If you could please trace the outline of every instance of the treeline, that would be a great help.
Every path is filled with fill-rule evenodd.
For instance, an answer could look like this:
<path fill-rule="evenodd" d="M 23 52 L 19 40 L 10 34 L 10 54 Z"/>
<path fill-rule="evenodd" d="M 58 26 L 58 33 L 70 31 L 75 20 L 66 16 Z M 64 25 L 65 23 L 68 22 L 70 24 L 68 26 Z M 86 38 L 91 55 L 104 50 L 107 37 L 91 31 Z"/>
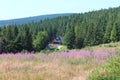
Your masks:
<path fill-rule="evenodd" d="M 63 44 L 68 46 L 67 47 L 70 49 L 77 48 L 81 48 L 87 46 L 91 46 L 100 44 L 104 43 L 115 42 L 120 41 L 120 7 L 116 8 L 104 9 L 98 11 L 94 11 L 85 13 L 78 14 L 74 14 L 70 16 L 64 17 L 60 17 L 52 19 L 46 19 L 46 20 L 35 23 L 32 23 L 20 25 L 10 25 L 0 28 L 0 51 L 3 52 L 19 52 L 23 50 L 32 51 L 40 51 L 45 48 L 48 43 L 58 36 L 62 36 L 63 38 Z"/>
<path fill-rule="evenodd" d="M 115 42 L 120 41 L 120 7 L 116 8 L 104 9 L 102 10 L 89 12 L 87 13 L 77 15 L 73 15 L 75 16 L 71 19 L 75 22 L 74 23 L 73 25 L 67 25 L 67 27 L 64 38 L 64 45 L 65 43 L 68 47 L 69 48 L 81 48 L 87 46 L 92 46 L 104 43 Z"/>
<path fill-rule="evenodd" d="M 60 35 L 61 35 L 65 32 L 63 28 L 65 28 L 65 26 L 68 21 L 67 22 L 67 17 L 59 17 L 57 18 L 51 19 L 47 19 L 43 21 L 37 22 L 36 23 L 34 22 L 28 24 L 18 25 L 8 25 L 0 28 L 0 51 L 1 53 L 6 52 L 15 52 L 13 53 L 24 51 L 40 51 L 44 49 L 48 44 L 50 42 L 55 38 Z"/>

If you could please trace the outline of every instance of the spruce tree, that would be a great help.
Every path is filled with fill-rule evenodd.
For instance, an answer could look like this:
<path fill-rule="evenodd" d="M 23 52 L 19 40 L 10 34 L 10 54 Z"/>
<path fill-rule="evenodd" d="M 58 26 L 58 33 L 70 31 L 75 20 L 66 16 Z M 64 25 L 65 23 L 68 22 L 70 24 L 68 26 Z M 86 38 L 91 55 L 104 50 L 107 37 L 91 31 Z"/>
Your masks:
<path fill-rule="evenodd" d="M 113 42 L 116 42 L 117 41 L 117 37 L 116 26 L 114 26 L 111 32 L 110 40 Z"/>
<path fill-rule="evenodd" d="M 38 34 L 37 34 L 35 39 L 33 39 L 33 46 L 35 51 L 40 51 L 44 49 L 45 49 L 45 48 L 48 44 L 48 36 L 47 32 L 43 31 L 44 32 L 38 32 Z"/>
<path fill-rule="evenodd" d="M 63 38 L 63 44 L 65 44 L 66 45 L 68 49 L 70 49 L 74 48 L 74 44 L 75 38 L 74 28 L 72 27 L 67 26 L 67 29 L 65 34 Z"/>

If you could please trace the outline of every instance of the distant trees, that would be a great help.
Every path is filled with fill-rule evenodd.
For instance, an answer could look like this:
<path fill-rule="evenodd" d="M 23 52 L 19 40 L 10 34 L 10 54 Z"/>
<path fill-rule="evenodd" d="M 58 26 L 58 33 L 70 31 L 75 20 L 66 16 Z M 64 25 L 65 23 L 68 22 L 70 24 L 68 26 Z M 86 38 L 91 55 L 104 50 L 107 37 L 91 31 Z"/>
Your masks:
<path fill-rule="evenodd" d="M 0 28 L 0 52 L 19 52 L 23 50 L 32 51 L 32 50 L 39 51 L 40 51 L 45 48 L 48 43 L 58 36 L 62 36 L 64 45 L 65 45 L 70 49 L 77 48 L 81 48 L 87 46 L 91 46 L 100 44 L 105 43 L 120 41 L 120 7 L 116 8 L 104 9 L 98 11 L 94 11 L 82 14 L 75 14 L 70 16 L 60 17 L 52 19 L 47 19 L 43 21 L 37 22 L 36 23 L 34 22 L 26 24 L 20 25 L 11 25 L 5 26 Z"/>

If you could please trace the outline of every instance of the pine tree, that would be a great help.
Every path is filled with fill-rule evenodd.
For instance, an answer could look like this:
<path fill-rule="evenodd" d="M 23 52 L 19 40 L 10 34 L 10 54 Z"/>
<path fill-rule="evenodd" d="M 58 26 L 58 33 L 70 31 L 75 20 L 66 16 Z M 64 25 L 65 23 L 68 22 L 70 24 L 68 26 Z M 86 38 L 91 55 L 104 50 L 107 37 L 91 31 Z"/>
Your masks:
<path fill-rule="evenodd" d="M 67 26 L 67 31 L 64 36 L 63 39 L 63 44 L 65 44 L 66 45 L 68 49 L 70 49 L 74 48 L 75 35 L 73 27 L 69 28 L 69 26 Z"/>
<path fill-rule="evenodd" d="M 84 41 L 85 31 L 82 26 L 77 25 L 76 27 L 75 25 L 75 48 L 82 48 L 84 44 Z"/>
<path fill-rule="evenodd" d="M 18 35 L 16 39 L 16 41 L 19 46 L 19 47 L 20 52 L 22 50 L 26 50 L 31 51 L 32 49 L 32 36 L 30 32 L 29 27 L 26 26 L 28 25 L 23 25 L 25 26 L 21 28 Z"/>
<path fill-rule="evenodd" d="M 117 40 L 117 35 L 116 26 L 114 26 L 111 32 L 110 40 L 113 42 L 116 42 Z"/>
<path fill-rule="evenodd" d="M 105 32 L 103 39 L 103 43 L 109 43 L 110 42 L 110 38 L 112 27 L 113 26 L 107 26 Z"/>
<path fill-rule="evenodd" d="M 14 25 L 10 28 L 12 28 L 11 32 L 12 31 L 11 35 L 13 40 L 15 40 L 18 34 L 18 29 L 17 25 Z"/>
<path fill-rule="evenodd" d="M 40 51 L 45 48 L 48 44 L 48 36 L 47 32 L 38 32 L 38 34 L 37 34 L 35 39 L 33 41 L 33 46 L 35 51 Z"/>

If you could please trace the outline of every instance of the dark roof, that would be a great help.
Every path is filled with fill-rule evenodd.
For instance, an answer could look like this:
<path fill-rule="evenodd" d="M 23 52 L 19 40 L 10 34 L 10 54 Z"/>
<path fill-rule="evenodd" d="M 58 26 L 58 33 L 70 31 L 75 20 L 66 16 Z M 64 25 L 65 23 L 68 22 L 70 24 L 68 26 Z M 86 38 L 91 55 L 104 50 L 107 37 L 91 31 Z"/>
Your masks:
<path fill-rule="evenodd" d="M 58 37 L 52 41 L 54 42 L 52 43 L 62 43 L 62 37 L 58 36 L 60 37 Z"/>

